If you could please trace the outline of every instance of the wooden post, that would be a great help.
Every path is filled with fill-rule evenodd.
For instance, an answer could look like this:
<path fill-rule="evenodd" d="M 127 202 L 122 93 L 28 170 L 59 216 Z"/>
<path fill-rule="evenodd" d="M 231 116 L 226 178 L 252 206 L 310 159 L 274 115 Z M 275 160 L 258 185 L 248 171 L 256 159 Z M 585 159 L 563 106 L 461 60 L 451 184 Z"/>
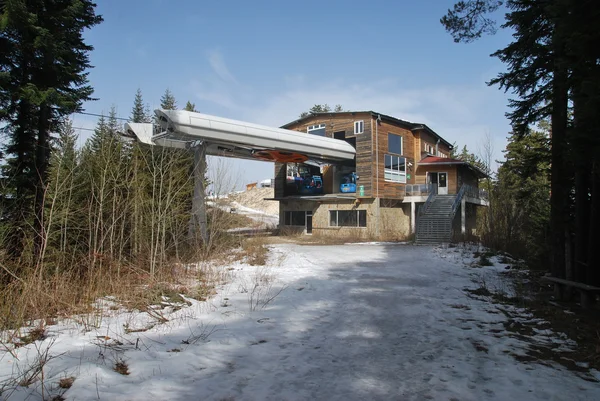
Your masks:
<path fill-rule="evenodd" d="M 199 141 L 192 146 L 194 153 L 194 170 L 193 174 L 194 184 L 194 191 L 192 205 L 192 210 L 189 228 L 189 239 L 194 242 L 197 239 L 199 234 L 204 246 L 208 243 L 207 217 L 206 213 L 205 194 L 206 154 L 206 147 L 203 142 Z"/>
<path fill-rule="evenodd" d="M 461 200 L 461 234 L 464 235 L 466 234 L 466 200 L 464 196 Z"/>
<path fill-rule="evenodd" d="M 592 304 L 592 300 L 594 296 L 595 295 L 590 295 L 587 291 L 583 290 L 580 290 L 580 303 L 582 308 L 584 309 L 588 309 L 590 308 Z"/>
<path fill-rule="evenodd" d="M 558 283 L 554 283 L 554 295 L 556 299 L 560 301 L 564 299 L 564 295 L 563 290 L 564 290 L 563 285 Z"/>
<path fill-rule="evenodd" d="M 416 206 L 414 201 L 411 201 L 411 216 L 410 220 L 411 228 L 411 233 L 414 234 L 415 234 L 416 230 Z"/>

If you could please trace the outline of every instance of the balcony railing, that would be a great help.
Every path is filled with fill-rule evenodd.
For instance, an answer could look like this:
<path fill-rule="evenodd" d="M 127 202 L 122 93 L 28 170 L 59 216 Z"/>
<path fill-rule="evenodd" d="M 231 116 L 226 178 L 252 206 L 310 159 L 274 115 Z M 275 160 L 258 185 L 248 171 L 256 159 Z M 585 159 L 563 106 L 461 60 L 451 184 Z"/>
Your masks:
<path fill-rule="evenodd" d="M 405 197 L 414 196 L 429 196 L 433 189 L 434 188 L 432 184 L 406 184 L 405 189 Z M 488 193 L 486 190 L 468 185 L 463 185 L 464 189 L 464 196 L 477 199 L 488 200 Z"/>
<path fill-rule="evenodd" d="M 405 190 L 405 196 L 428 196 L 432 191 L 432 184 L 407 184 Z"/>
<path fill-rule="evenodd" d="M 481 188 L 477 188 L 469 185 L 465 185 L 465 191 L 464 196 L 473 198 L 477 199 L 488 200 L 488 192 L 485 190 Z"/>

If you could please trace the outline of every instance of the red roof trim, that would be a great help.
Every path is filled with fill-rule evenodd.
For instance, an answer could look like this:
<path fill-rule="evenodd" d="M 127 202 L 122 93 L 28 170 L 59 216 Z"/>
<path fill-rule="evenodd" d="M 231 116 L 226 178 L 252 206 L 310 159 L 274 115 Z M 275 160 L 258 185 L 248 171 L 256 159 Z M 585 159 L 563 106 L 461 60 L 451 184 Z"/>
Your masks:
<path fill-rule="evenodd" d="M 433 156 L 427 156 L 417 163 L 420 165 L 428 166 L 429 165 L 464 165 L 477 173 L 483 177 L 481 178 L 487 177 L 486 173 L 476 166 L 462 160 L 449 158 L 445 158 Z"/>
<path fill-rule="evenodd" d="M 469 164 L 465 162 L 465 161 L 457 159 L 439 157 L 435 156 L 425 156 L 420 162 L 419 160 L 419 164 L 436 164 L 440 163 L 449 164 Z"/>

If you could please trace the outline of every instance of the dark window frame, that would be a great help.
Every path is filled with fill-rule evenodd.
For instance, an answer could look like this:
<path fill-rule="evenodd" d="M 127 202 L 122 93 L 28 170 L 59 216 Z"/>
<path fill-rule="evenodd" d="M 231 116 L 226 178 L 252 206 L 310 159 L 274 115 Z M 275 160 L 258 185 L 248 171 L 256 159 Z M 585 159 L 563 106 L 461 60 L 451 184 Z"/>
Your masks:
<path fill-rule="evenodd" d="M 403 155 L 403 136 L 399 134 L 392 133 L 388 133 L 388 152 L 397 155 Z M 398 144 L 399 148 L 397 149 L 392 149 L 392 143 L 391 138 L 394 138 L 395 141 L 396 137 L 399 141 Z M 398 152 L 394 150 L 399 150 L 399 152 Z"/>
<path fill-rule="evenodd" d="M 305 227 L 306 225 L 306 217 L 309 212 L 305 211 L 285 211 L 284 214 L 284 219 L 283 226 Z M 300 222 L 300 218 L 301 214 L 303 216 L 302 221 L 303 219 L 303 224 L 294 224 Z"/>
<path fill-rule="evenodd" d="M 329 227 L 339 227 L 362 228 L 367 228 L 367 211 L 363 209 L 356 210 L 329 210 Z"/>

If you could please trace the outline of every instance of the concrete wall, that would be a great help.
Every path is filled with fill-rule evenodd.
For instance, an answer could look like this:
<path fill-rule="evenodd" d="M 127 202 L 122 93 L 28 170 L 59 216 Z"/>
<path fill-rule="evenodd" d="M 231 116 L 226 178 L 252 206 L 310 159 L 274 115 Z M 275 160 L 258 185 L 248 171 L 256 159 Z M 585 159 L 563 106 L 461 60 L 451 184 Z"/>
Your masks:
<path fill-rule="evenodd" d="M 394 240 L 405 240 L 410 234 L 410 204 L 399 204 L 394 207 L 380 207 L 378 216 L 377 200 L 371 199 L 363 199 L 359 201 L 345 201 L 322 203 L 299 200 L 280 201 L 280 226 L 284 232 L 294 232 L 303 231 L 296 227 L 287 227 L 283 225 L 284 211 L 311 211 L 313 215 L 313 236 L 332 236 L 363 239 Z M 367 227 L 329 227 L 330 210 L 366 210 L 367 216 Z"/>

